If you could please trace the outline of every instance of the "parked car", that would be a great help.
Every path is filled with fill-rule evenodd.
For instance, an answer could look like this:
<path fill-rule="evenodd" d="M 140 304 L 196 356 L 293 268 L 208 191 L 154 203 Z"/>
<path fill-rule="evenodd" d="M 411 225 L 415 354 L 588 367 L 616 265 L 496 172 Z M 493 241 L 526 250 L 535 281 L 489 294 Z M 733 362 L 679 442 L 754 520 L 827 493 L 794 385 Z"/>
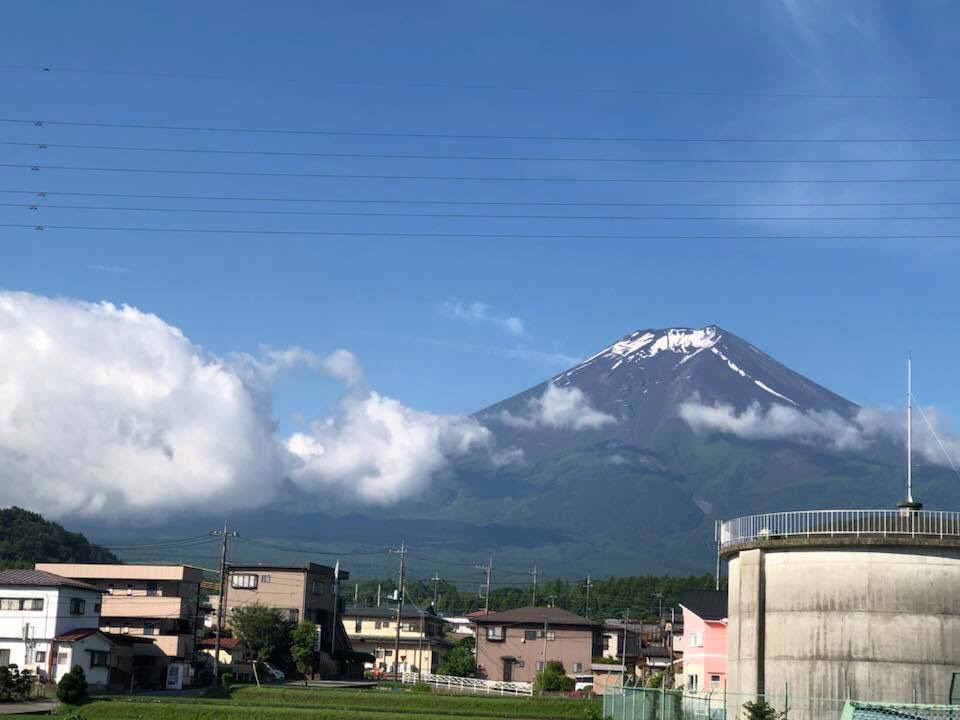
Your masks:
<path fill-rule="evenodd" d="M 261 663 L 265 675 L 265 679 L 276 682 L 280 682 L 285 680 L 285 673 L 269 663 Z"/>
<path fill-rule="evenodd" d="M 578 691 L 585 689 L 587 687 L 592 687 L 594 683 L 594 679 L 593 675 L 587 675 L 578 675 L 574 676 L 575 682 L 575 690 Z"/>

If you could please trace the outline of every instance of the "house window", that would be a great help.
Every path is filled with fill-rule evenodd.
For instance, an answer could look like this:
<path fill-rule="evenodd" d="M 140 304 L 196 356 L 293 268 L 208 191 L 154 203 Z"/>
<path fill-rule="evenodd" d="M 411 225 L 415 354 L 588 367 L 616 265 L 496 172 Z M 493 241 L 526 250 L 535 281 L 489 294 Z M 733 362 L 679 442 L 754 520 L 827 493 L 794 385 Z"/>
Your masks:
<path fill-rule="evenodd" d="M 602 646 L 603 650 L 609 650 L 610 648 L 610 642 L 611 638 L 608 636 L 603 636 L 602 641 Z"/>
<path fill-rule="evenodd" d="M 535 630 L 524 630 L 524 639 L 528 641 L 537 639 L 539 631 Z"/>
<path fill-rule="evenodd" d="M 299 610 L 295 608 L 291 608 L 286 610 L 286 619 L 290 622 L 299 622 Z"/>
<path fill-rule="evenodd" d="M 554 631 L 547 631 L 546 635 L 546 639 L 549 641 L 553 641 L 557 638 Z"/>
<path fill-rule="evenodd" d="M 10 665 L 10 649 L 0 649 L 0 667 L 5 667 Z"/>
<path fill-rule="evenodd" d="M 389 621 L 375 621 L 375 629 L 386 629 L 390 627 L 390 625 Z"/>
<path fill-rule="evenodd" d="M 57 658 L 56 660 L 58 665 L 68 665 L 68 653 L 64 652 L 57 653 Z"/>
<path fill-rule="evenodd" d="M 148 582 L 146 585 L 146 596 L 159 596 L 159 591 L 157 582 Z"/>
<path fill-rule="evenodd" d="M 503 626 L 492 626 L 486 628 L 486 638 L 488 641 L 501 642 L 505 640 L 505 630 Z"/>
<path fill-rule="evenodd" d="M 385 650 L 384 653 L 385 657 L 392 657 L 393 653 L 393 650 Z"/>
<path fill-rule="evenodd" d="M 231 587 L 239 589 L 256 589 L 258 586 L 258 575 L 254 574 L 236 574 L 231 576 Z"/>
<path fill-rule="evenodd" d="M 689 674 L 687 677 L 687 689 L 690 691 L 696 691 L 698 688 L 698 676 L 695 674 Z"/>
<path fill-rule="evenodd" d="M 711 689 L 715 689 L 719 687 L 720 683 L 720 675 L 716 674 L 712 674 L 710 677 L 710 681 Z"/>
<path fill-rule="evenodd" d="M 85 600 L 81 598 L 70 598 L 70 611 L 69 609 L 71 615 L 81 615 L 85 613 Z"/>
<path fill-rule="evenodd" d="M 46 651 L 39 650 L 35 652 L 35 658 L 34 662 L 37 664 L 41 664 L 46 662 Z"/>
<path fill-rule="evenodd" d="M 260 576 L 260 581 L 263 583 L 268 583 L 272 580 L 270 574 L 264 574 Z"/>
<path fill-rule="evenodd" d="M 0 610 L 43 610 L 43 598 L 0 598 Z"/>
<path fill-rule="evenodd" d="M 326 584 L 323 582 L 314 580 L 312 583 L 312 590 L 313 594 L 318 595 L 324 595 L 326 588 Z"/>
<path fill-rule="evenodd" d="M 101 667 L 109 667 L 109 653 L 102 651 L 92 651 L 90 654 L 90 668 Z"/>
<path fill-rule="evenodd" d="M 582 672 L 582 663 L 576 661 L 573 665 L 573 672 L 578 673 Z"/>
<path fill-rule="evenodd" d="M 543 671 L 545 665 L 544 661 L 537 661 L 536 664 L 536 671 L 539 672 Z"/>

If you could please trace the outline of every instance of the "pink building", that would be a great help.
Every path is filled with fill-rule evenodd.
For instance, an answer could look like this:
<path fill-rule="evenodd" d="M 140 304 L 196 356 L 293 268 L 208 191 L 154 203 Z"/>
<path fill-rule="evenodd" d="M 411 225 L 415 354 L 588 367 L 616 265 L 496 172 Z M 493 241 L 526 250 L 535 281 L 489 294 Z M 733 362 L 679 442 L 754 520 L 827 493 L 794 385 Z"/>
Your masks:
<path fill-rule="evenodd" d="M 683 686 L 689 692 L 708 692 L 724 689 L 727 677 L 727 591 L 698 590 L 682 592 L 680 602 L 683 613 L 684 632 L 683 655 Z"/>

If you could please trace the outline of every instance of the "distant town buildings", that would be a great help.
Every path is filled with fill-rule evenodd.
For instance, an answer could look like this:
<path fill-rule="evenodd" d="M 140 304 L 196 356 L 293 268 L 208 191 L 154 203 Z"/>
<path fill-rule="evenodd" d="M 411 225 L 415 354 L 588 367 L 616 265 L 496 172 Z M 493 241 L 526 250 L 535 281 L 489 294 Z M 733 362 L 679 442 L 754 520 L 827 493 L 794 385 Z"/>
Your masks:
<path fill-rule="evenodd" d="M 384 674 L 392 673 L 396 664 L 398 672 L 434 672 L 445 654 L 452 647 L 452 643 L 443 637 L 447 623 L 429 607 L 422 609 L 410 604 L 403 604 L 400 616 L 400 642 L 399 657 L 396 653 L 397 613 L 396 606 L 368 607 L 349 607 L 345 609 L 343 620 L 354 651 L 369 654 L 373 659 L 368 669 Z"/>
<path fill-rule="evenodd" d="M 475 617 L 476 630 L 476 655 L 478 668 L 487 679 L 509 681 L 532 682 L 548 661 L 557 660 L 563 663 L 566 673 L 573 676 L 590 673 L 593 658 L 601 653 L 602 625 L 559 608 L 541 607 L 525 607 Z"/>
<path fill-rule="evenodd" d="M 36 569 L 81 581 L 95 587 L 103 593 L 99 628 L 113 636 L 125 636 L 149 642 L 137 642 L 132 645 L 135 658 L 135 682 L 142 685 L 164 687 L 171 663 L 175 665 L 174 671 L 181 675 L 176 684 L 188 681 L 189 663 L 193 660 L 198 633 L 202 630 L 201 589 L 203 570 L 183 565 L 38 563 Z"/>

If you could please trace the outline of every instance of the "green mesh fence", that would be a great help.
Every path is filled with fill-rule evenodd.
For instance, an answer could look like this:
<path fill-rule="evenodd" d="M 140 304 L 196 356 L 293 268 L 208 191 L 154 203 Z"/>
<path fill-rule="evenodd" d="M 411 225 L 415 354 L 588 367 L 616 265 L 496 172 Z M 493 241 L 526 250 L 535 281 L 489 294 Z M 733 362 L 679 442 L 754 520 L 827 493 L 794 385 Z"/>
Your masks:
<path fill-rule="evenodd" d="M 841 720 L 960 720 L 960 705 L 901 704 L 874 703 L 858 701 L 851 701 L 845 706 Z"/>

